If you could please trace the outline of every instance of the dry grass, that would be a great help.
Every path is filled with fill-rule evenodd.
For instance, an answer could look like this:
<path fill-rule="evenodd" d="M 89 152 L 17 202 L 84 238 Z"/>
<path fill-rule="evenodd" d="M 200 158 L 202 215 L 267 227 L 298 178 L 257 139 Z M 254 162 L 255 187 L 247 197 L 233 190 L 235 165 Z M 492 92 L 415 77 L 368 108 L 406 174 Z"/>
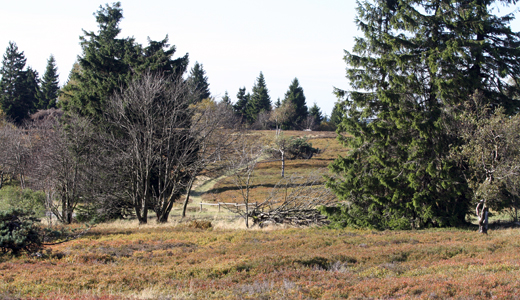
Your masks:
<path fill-rule="evenodd" d="M 349 151 L 338 143 L 335 132 L 315 132 L 293 131 L 284 131 L 285 137 L 299 137 L 306 136 L 315 148 L 322 149 L 321 153 L 308 160 L 287 160 L 285 169 L 286 177 L 296 174 L 306 176 L 320 169 L 324 169 L 339 155 L 346 155 Z M 254 174 L 253 186 L 252 186 L 250 202 L 257 202 L 262 201 L 267 198 L 272 188 L 281 180 L 281 162 L 267 159 L 258 164 Z M 202 196 L 203 202 L 227 202 L 242 203 L 243 201 L 239 191 L 230 178 L 223 177 L 210 189 Z M 258 133 L 267 144 L 269 140 L 274 140 L 275 131 L 259 131 Z"/>
<path fill-rule="evenodd" d="M 482 299 L 486 298 L 515 299 L 520 292 L 520 283 L 517 279 L 520 274 L 519 229 L 491 230 L 488 236 L 471 231 L 459 230 L 391 231 L 377 232 L 363 230 L 293 229 L 246 230 L 239 228 L 225 229 L 212 221 L 213 227 L 199 230 L 186 221 L 173 225 L 154 225 L 138 226 L 131 222 L 115 222 L 94 228 L 88 235 L 78 240 L 46 248 L 42 258 L 28 257 L 11 258 L 3 257 L 0 262 L 0 297 L 8 299 L 26 298 L 41 299 L 318 299 L 352 298 L 357 299 L 433 299 Z"/>

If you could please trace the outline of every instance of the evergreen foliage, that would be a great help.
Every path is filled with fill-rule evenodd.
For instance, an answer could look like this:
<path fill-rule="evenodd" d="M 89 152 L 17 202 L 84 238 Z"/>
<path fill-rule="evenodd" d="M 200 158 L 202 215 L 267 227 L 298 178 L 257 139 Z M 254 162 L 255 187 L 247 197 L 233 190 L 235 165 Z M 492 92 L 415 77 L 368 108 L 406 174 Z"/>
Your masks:
<path fill-rule="evenodd" d="M 37 72 L 31 69 L 24 70 L 26 59 L 23 51 L 19 51 L 17 46 L 14 42 L 10 42 L 3 57 L 2 66 L 0 70 L 0 107 L 7 117 L 11 118 L 14 122 L 20 124 L 28 117 L 30 112 L 34 110 L 37 96 L 39 92 L 39 81 Z"/>
<path fill-rule="evenodd" d="M 43 77 L 41 81 L 41 93 L 38 104 L 38 109 L 46 109 L 55 108 L 57 103 L 59 88 L 59 75 L 57 72 L 57 68 L 54 56 L 52 55 L 48 58 L 46 70 Z"/>
<path fill-rule="evenodd" d="M 346 98 L 340 103 L 347 109 L 337 131 L 352 134 L 351 138 L 338 137 L 351 151 L 350 156 L 338 158 L 329 168 L 342 178 L 329 178 L 327 185 L 347 204 L 338 212 L 343 223 L 350 226 L 380 228 L 413 228 L 435 226 L 451 226 L 463 224 L 471 203 L 471 193 L 465 176 L 463 163 L 449 155 L 451 149 L 460 145 L 461 140 L 452 129 L 462 104 L 478 90 L 492 107 L 503 106 L 508 113 L 518 111 L 518 102 L 509 96 L 518 85 L 507 84 L 506 78 L 519 72 L 519 35 L 512 32 L 508 25 L 513 15 L 501 17 L 490 14 L 497 2 L 509 3 L 513 1 L 484 1 L 367 0 L 358 2 L 357 26 L 365 35 L 358 38 L 352 52 L 346 52 L 345 60 L 349 66 L 347 76 L 354 91 L 350 92 L 336 90 L 338 96 Z"/>
<path fill-rule="evenodd" d="M 309 115 L 313 117 L 314 122 L 315 126 L 319 126 L 324 119 L 321 109 L 317 106 L 316 101 L 313 106 L 309 109 Z"/>
<path fill-rule="evenodd" d="M 188 82 L 193 85 L 193 89 L 198 93 L 198 97 L 196 100 L 197 103 L 205 99 L 210 98 L 211 94 L 209 89 L 209 85 L 207 76 L 202 64 L 196 62 L 191 70 L 188 78 Z"/>
<path fill-rule="evenodd" d="M 307 118 L 308 114 L 308 109 L 306 104 L 306 100 L 303 89 L 299 84 L 298 78 L 294 78 L 294 79 L 289 87 L 288 91 L 286 92 L 285 97 L 282 103 L 289 103 L 294 106 L 295 111 L 295 115 L 291 122 L 290 127 L 294 129 L 298 127 Z"/>
<path fill-rule="evenodd" d="M 109 97 L 117 90 L 126 86 L 134 76 L 138 76 L 146 71 L 156 71 L 161 72 L 165 75 L 179 75 L 185 72 L 188 62 L 188 55 L 177 59 L 172 59 L 176 47 L 168 45 L 168 35 L 161 41 L 148 40 L 149 45 L 145 47 L 135 42 L 135 38 L 118 38 L 120 31 L 119 24 L 123 17 L 121 3 L 116 1 L 112 6 L 100 7 L 96 14 L 96 20 L 99 28 L 97 33 L 84 31 L 80 39 L 83 52 L 78 58 L 80 72 L 71 72 L 71 78 L 76 82 L 72 93 L 70 89 L 70 100 L 61 104 L 65 110 L 74 110 L 80 114 L 99 118 L 104 110 Z"/>
<path fill-rule="evenodd" d="M 42 243 L 40 236 L 39 229 L 35 224 L 41 220 L 34 217 L 32 212 L 14 208 L 3 211 L 0 211 L 0 251 L 4 254 L 10 252 L 15 255 L 18 255 L 22 250 L 30 253 L 38 251 L 41 247 Z"/>
<path fill-rule="evenodd" d="M 233 108 L 235 112 L 242 120 L 244 123 L 247 119 L 248 121 L 247 109 L 251 97 L 249 93 L 246 94 L 246 89 L 244 86 L 243 88 L 239 88 L 239 90 L 237 94 L 237 101 L 233 106 Z"/>
<path fill-rule="evenodd" d="M 334 128 L 338 128 L 336 127 L 342 122 L 345 109 L 344 103 L 340 102 L 336 102 L 331 113 L 329 122 L 331 123 Z"/>
<path fill-rule="evenodd" d="M 250 100 L 248 103 L 247 112 L 247 117 L 249 122 L 252 123 L 256 120 L 261 112 L 265 111 L 270 112 L 272 108 L 271 106 L 271 102 L 266 85 L 264 76 L 262 72 L 260 72 L 259 76 L 256 81 L 255 85 L 253 86 L 252 93 Z"/>
<path fill-rule="evenodd" d="M 229 107 L 232 106 L 231 99 L 229 96 L 228 92 L 226 90 L 225 93 L 223 97 L 222 98 L 222 103 L 223 103 L 227 106 Z"/>

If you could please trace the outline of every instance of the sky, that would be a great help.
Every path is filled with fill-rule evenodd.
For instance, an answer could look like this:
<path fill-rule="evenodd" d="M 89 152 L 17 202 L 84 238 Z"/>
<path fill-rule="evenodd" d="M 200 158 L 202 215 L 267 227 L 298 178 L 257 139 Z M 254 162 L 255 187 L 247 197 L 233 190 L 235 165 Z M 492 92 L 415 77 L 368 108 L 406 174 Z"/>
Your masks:
<path fill-rule="evenodd" d="M 308 108 L 316 102 L 324 114 L 330 115 L 337 97 L 333 94 L 334 87 L 348 89 L 348 83 L 345 76 L 344 50 L 351 50 L 354 44 L 354 38 L 361 35 L 355 24 L 356 5 L 354 0 L 162 0 L 121 0 L 124 20 L 120 23 L 121 37 L 133 36 L 140 44 L 147 45 L 147 36 L 154 40 L 161 40 L 168 34 L 170 44 L 176 46 L 177 51 L 174 58 L 189 53 L 190 69 L 196 61 L 202 64 L 207 76 L 212 96 L 219 100 L 227 90 L 234 103 L 239 88 L 244 87 L 250 92 L 260 72 L 264 74 L 269 94 L 273 103 L 279 98 L 283 99 L 293 79 L 297 77 L 305 94 Z M 3 1 L 0 11 L 0 52 L 4 53 L 10 41 L 15 42 L 27 59 L 27 64 L 43 75 L 50 55 L 54 55 L 57 64 L 61 85 L 65 83 L 73 64 L 81 53 L 79 38 L 84 30 L 97 32 L 98 28 L 93 14 L 108 2 L 88 0 L 25 0 L 21 1 Z M 520 30 L 520 21 L 516 19 L 512 24 L 513 30 Z M 502 13 L 509 9 L 500 8 Z"/>

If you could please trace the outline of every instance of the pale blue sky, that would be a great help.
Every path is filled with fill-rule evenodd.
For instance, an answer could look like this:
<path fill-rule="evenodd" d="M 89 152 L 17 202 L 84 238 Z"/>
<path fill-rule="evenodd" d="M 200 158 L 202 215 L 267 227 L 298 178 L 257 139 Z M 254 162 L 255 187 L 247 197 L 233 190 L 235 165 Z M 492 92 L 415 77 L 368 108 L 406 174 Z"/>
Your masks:
<path fill-rule="evenodd" d="M 355 0 L 264 0 L 260 1 L 240 0 L 147 0 L 121 0 L 124 18 L 120 26 L 122 30 L 121 37 L 134 36 L 139 43 L 146 44 L 147 36 L 158 41 L 168 34 L 172 45 L 177 47 L 176 58 L 189 52 L 190 66 L 196 61 L 203 64 L 209 80 L 212 95 L 220 99 L 227 89 L 234 103 L 239 88 L 245 86 L 250 92 L 258 74 L 263 71 L 273 103 L 278 98 L 283 98 L 293 78 L 297 77 L 304 90 L 309 108 L 315 101 L 328 116 L 336 99 L 332 93 L 333 87 L 348 88 L 348 83 L 345 77 L 345 64 L 342 59 L 344 49 L 351 50 L 354 43 L 354 37 L 360 35 L 355 25 Z M 88 0 L 34 0 L 16 1 L 3 1 L 0 12 L 0 52 L 4 53 L 9 41 L 14 41 L 26 55 L 27 63 L 42 75 L 45 70 L 46 62 L 51 53 L 56 57 L 61 83 L 65 82 L 73 63 L 81 52 L 79 37 L 84 29 L 88 31 L 98 31 L 93 14 L 104 2 Z M 520 24 L 517 19 L 513 25 L 514 30 L 520 30 Z"/>

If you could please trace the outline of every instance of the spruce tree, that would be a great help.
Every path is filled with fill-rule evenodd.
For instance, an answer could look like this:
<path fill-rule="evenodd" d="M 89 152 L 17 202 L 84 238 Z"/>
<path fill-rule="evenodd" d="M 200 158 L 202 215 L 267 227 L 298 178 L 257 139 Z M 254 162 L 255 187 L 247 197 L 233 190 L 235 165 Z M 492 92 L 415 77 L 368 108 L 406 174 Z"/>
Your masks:
<path fill-rule="evenodd" d="M 195 91 L 198 93 L 198 98 L 197 96 L 196 102 L 200 102 L 204 99 L 210 98 L 211 94 L 210 93 L 208 79 L 205 71 L 202 64 L 196 62 L 191 70 L 189 75 L 188 80 L 193 86 Z"/>
<path fill-rule="evenodd" d="M 319 126 L 324 119 L 323 113 L 322 113 L 320 108 L 317 105 L 315 101 L 313 105 L 309 110 L 309 115 L 313 117 L 315 126 Z"/>
<path fill-rule="evenodd" d="M 48 109 L 56 107 L 58 97 L 59 87 L 59 75 L 57 72 L 57 68 L 55 60 L 52 53 L 47 62 L 47 67 L 41 82 L 41 95 L 39 98 L 38 109 Z"/>
<path fill-rule="evenodd" d="M 295 117 L 291 121 L 290 127 L 295 128 L 299 127 L 300 124 L 307 118 L 308 114 L 308 109 L 306 104 L 306 100 L 303 89 L 299 84 L 298 78 L 294 78 L 288 90 L 285 95 L 283 102 L 283 104 L 288 103 L 293 104 L 295 111 Z"/>
<path fill-rule="evenodd" d="M 252 93 L 247 110 L 247 114 L 249 122 L 252 123 L 256 120 L 261 111 L 271 111 L 272 107 L 271 106 L 271 102 L 266 85 L 264 76 L 262 72 L 260 72 L 259 76 L 256 81 L 255 85 L 253 86 Z"/>
<path fill-rule="evenodd" d="M 274 104 L 274 107 L 277 108 L 281 107 L 282 105 L 282 103 L 280 99 L 281 98 L 277 98 L 277 100 Z"/>
<path fill-rule="evenodd" d="M 232 106 L 231 99 L 229 96 L 228 92 L 226 90 L 225 93 L 223 97 L 222 98 L 222 104 L 223 102 L 226 106 L 230 107 Z"/>
<path fill-rule="evenodd" d="M 26 59 L 23 51 L 19 51 L 15 42 L 10 42 L 3 57 L 2 66 L 0 70 L 1 81 L 0 79 L 0 106 L 5 115 L 12 119 L 15 123 L 20 124 L 27 118 L 34 106 L 34 97 L 37 93 L 37 74 L 31 69 L 24 71 Z"/>
<path fill-rule="evenodd" d="M 41 97 L 40 80 L 38 72 L 29 67 L 24 73 L 24 80 L 23 87 L 22 91 L 23 95 L 22 97 L 27 106 L 28 111 L 28 115 L 34 113 L 38 108 L 38 102 Z"/>
<path fill-rule="evenodd" d="M 138 76 L 147 71 L 159 71 L 165 75 L 180 76 L 185 72 L 188 62 L 188 55 L 174 60 L 172 57 L 175 52 L 175 47 L 168 44 L 168 37 L 160 41 L 147 40 L 149 44 L 146 48 L 135 42 L 135 38 L 118 38 L 121 31 L 119 24 L 123 17 L 121 3 L 117 2 L 112 5 L 101 6 L 95 15 L 98 26 L 98 33 L 83 31 L 84 35 L 80 37 L 83 54 L 78 57 L 80 72 L 71 73 L 76 83 L 75 89 L 70 98 L 62 107 L 67 110 L 74 110 L 82 115 L 88 115 L 98 120 L 102 114 L 108 99 L 116 91 L 126 86 L 134 76 Z"/>
<path fill-rule="evenodd" d="M 239 90 L 237 94 L 237 101 L 233 106 L 233 108 L 235 112 L 242 120 L 242 122 L 244 122 L 248 119 L 247 116 L 247 108 L 249 104 L 250 98 L 251 98 L 249 93 L 246 94 L 246 89 L 244 86 L 243 88 L 239 88 Z"/>
<path fill-rule="evenodd" d="M 503 106 L 510 112 L 517 112 L 519 105 L 508 96 L 514 87 L 506 82 L 507 77 L 519 73 L 519 35 L 512 32 L 507 25 L 512 16 L 500 17 L 490 14 L 494 3 L 511 1 L 377 0 L 359 2 L 357 23 L 364 36 L 357 39 L 352 52 L 346 52 L 345 60 L 349 66 L 347 76 L 354 91 L 349 92 L 337 90 L 337 95 L 345 99 L 341 102 L 346 109 L 338 131 L 350 133 L 352 138 L 338 137 L 352 150 L 349 156 L 338 158 L 329 168 L 342 179 L 329 178 L 328 185 L 339 198 L 350 203 L 341 210 L 341 223 L 353 226 L 380 228 L 403 228 L 456 225 L 464 223 L 466 215 L 470 209 L 471 195 L 461 162 L 450 157 L 450 151 L 459 146 L 461 141 L 450 126 L 462 104 L 477 91 L 484 93 L 491 106 Z"/>

